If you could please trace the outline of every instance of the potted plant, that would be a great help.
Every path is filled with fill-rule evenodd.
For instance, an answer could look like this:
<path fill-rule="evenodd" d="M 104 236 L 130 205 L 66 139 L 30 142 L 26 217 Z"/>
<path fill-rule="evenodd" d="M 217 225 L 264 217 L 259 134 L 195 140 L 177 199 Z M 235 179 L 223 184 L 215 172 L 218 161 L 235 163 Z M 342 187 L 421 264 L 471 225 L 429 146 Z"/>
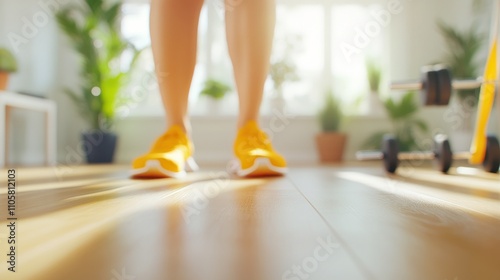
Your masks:
<path fill-rule="evenodd" d="M 288 36 L 283 40 L 277 40 L 281 43 L 275 46 L 270 68 L 270 77 L 273 82 L 273 94 L 271 97 L 271 107 L 280 111 L 284 111 L 285 105 L 285 100 L 283 91 L 283 87 L 286 82 L 290 82 L 297 81 L 299 78 L 297 74 L 297 67 L 293 60 L 292 56 L 297 50 L 297 46 L 300 45 L 300 37 Z"/>
<path fill-rule="evenodd" d="M 393 134 L 398 141 L 399 147 L 401 151 L 410 151 L 420 149 L 417 143 L 418 133 L 424 133 L 428 131 L 427 124 L 422 120 L 417 118 L 416 114 L 419 108 L 414 96 L 416 92 L 408 91 L 399 102 L 397 102 L 390 98 L 383 102 L 392 125 L 392 131 L 385 131 L 377 132 L 367 139 L 363 145 L 363 149 L 380 149 L 385 134 Z"/>
<path fill-rule="evenodd" d="M 375 116 L 380 117 L 384 116 L 384 110 L 383 105 L 379 97 L 380 85 L 382 78 L 382 72 L 380 66 L 372 60 L 367 60 L 366 65 L 366 72 L 370 91 L 368 95 L 367 104 L 367 114 L 371 116 Z"/>
<path fill-rule="evenodd" d="M 486 38 L 483 34 L 477 31 L 476 25 L 467 30 L 462 31 L 453 26 L 438 21 L 438 28 L 446 41 L 448 49 L 448 53 L 443 60 L 450 70 L 455 79 L 476 79 L 479 73 L 480 66 L 477 60 Z M 477 107 L 479 95 L 479 89 L 471 89 L 469 90 L 456 90 L 455 98 L 453 99 L 451 111 L 460 116 L 460 122 L 452 124 L 454 145 L 459 150 L 466 150 L 470 147 L 473 131 L 473 122 Z"/>
<path fill-rule="evenodd" d="M 316 135 L 316 144 L 319 155 L 320 161 L 324 163 L 331 162 L 342 162 L 347 135 L 339 132 L 340 127 L 343 117 L 342 111 L 340 107 L 340 103 L 336 100 L 331 92 L 328 92 L 325 100 L 325 104 L 318 116 L 322 131 L 322 132 Z"/>
<path fill-rule="evenodd" d="M 476 79 L 479 72 L 478 56 L 485 41 L 486 37 L 477 31 L 477 27 L 474 26 L 468 30 L 461 31 L 450 25 L 448 25 L 442 22 L 438 22 L 438 28 L 446 41 L 448 48 L 448 55 L 443 59 L 444 63 L 448 66 L 454 78 L 459 79 Z M 472 98 L 477 104 L 478 96 L 478 89 L 474 89 L 470 90 L 457 90 L 457 95 L 461 101 L 467 102 L 467 98 Z"/>
<path fill-rule="evenodd" d="M 0 90 L 6 90 L 10 73 L 16 72 L 17 70 L 17 63 L 15 58 L 10 51 L 4 48 L 0 48 Z"/>
<path fill-rule="evenodd" d="M 199 95 L 207 97 L 206 103 L 207 105 L 207 109 L 209 113 L 216 113 L 220 112 L 219 108 L 221 100 L 231 91 L 231 87 L 223 82 L 212 78 L 208 78 L 205 82 L 203 87 Z"/>
<path fill-rule="evenodd" d="M 108 163 L 112 162 L 116 145 L 117 135 L 110 130 L 115 120 L 115 110 L 124 99 L 120 99 L 120 91 L 128 80 L 131 71 L 140 52 L 130 43 L 121 36 L 119 29 L 121 10 L 121 2 L 112 2 L 101 0 L 85 0 L 77 4 L 68 5 L 56 14 L 58 25 L 70 40 L 75 50 L 81 58 L 80 74 L 82 79 L 78 92 L 69 89 L 65 91 L 78 108 L 80 113 L 87 122 L 91 130 L 82 134 L 88 163 Z M 132 59 L 123 59 L 126 53 L 132 54 Z"/>

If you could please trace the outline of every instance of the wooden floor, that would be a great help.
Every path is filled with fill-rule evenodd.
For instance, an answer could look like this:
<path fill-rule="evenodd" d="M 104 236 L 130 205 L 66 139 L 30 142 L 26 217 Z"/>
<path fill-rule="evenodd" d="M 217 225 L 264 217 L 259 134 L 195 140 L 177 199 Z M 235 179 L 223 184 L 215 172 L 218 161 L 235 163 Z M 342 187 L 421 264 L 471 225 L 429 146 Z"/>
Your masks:
<path fill-rule="evenodd" d="M 488 174 L 469 168 L 453 169 L 451 175 L 446 176 L 429 169 L 408 166 L 401 168 L 396 176 L 387 176 L 379 164 L 291 168 L 288 177 L 246 180 L 228 177 L 222 170 L 190 174 L 186 179 L 130 180 L 125 166 L 94 166 L 90 167 L 17 169 L 17 260 L 15 273 L 7 271 L 8 246 L 6 169 L 2 171 L 3 177 L 0 192 L 0 279 L 67 280 L 167 280 L 195 279 L 199 280 L 294 279 L 378 279 L 453 280 L 500 279 L 500 176 Z"/>

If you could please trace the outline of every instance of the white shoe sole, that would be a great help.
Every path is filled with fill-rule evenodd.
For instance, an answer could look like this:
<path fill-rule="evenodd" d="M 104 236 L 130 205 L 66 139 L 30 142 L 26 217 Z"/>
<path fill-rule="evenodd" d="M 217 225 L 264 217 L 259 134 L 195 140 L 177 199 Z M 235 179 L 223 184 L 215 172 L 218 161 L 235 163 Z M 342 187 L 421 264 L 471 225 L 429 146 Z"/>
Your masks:
<path fill-rule="evenodd" d="M 186 172 L 190 172 L 197 171 L 199 168 L 193 158 L 188 158 L 185 164 L 184 170 L 179 172 L 175 172 L 165 169 L 161 164 L 159 160 L 154 160 L 154 159 L 146 161 L 145 166 L 141 168 L 131 170 L 131 174 L 133 177 L 150 178 L 181 178 L 186 176 Z"/>
<path fill-rule="evenodd" d="M 234 159 L 234 173 L 241 177 L 254 177 L 275 176 L 284 175 L 288 172 L 288 168 L 284 167 L 278 167 L 273 165 L 268 158 L 257 158 L 254 163 L 251 167 L 246 169 L 242 169 L 239 160 Z"/>

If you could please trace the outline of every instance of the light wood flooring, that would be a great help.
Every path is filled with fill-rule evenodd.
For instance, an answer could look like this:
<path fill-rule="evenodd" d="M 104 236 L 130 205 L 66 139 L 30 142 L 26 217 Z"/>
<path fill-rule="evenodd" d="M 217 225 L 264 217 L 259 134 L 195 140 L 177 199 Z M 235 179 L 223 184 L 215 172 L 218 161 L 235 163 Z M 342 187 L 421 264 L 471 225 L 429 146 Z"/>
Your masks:
<path fill-rule="evenodd" d="M 500 175 L 485 173 L 472 168 L 454 168 L 448 176 L 431 169 L 407 164 L 394 176 L 387 176 L 379 163 L 367 164 L 354 163 L 342 165 L 295 167 L 286 177 L 255 179 L 232 178 L 221 169 L 213 168 L 190 174 L 185 179 L 131 180 L 126 166 L 89 166 L 54 168 L 17 168 L 16 235 L 16 273 L 8 272 L 7 183 L 7 170 L 2 170 L 0 197 L 0 279 L 67 280 L 181 280 L 185 279 L 208 280 L 350 279 L 411 280 L 457 280 L 500 279 Z"/>

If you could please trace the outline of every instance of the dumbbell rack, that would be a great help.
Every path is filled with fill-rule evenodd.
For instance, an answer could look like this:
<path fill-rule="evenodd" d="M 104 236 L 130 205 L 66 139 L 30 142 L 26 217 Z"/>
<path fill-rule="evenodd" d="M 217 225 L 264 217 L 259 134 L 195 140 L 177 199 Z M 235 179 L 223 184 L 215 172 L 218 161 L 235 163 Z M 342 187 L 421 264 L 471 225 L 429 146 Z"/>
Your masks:
<path fill-rule="evenodd" d="M 448 172 L 454 159 L 467 159 L 472 164 L 482 164 L 487 172 L 498 173 L 500 165 L 500 144 L 498 138 L 493 135 L 487 135 L 487 127 L 494 102 L 495 90 L 498 85 L 498 39 L 498 30 L 500 23 L 500 1 L 496 1 L 497 8 L 493 10 L 491 29 L 490 51 L 487 60 L 483 77 L 475 80 L 459 81 L 453 81 L 449 70 L 445 66 L 439 65 L 422 67 L 422 73 L 421 82 L 399 83 L 392 83 L 391 90 L 421 90 L 422 104 L 427 106 L 436 105 L 448 105 L 453 89 L 472 89 L 481 88 L 474 135 L 470 150 L 471 151 L 453 154 L 447 135 L 441 134 L 434 136 L 434 151 L 400 153 L 397 140 L 393 135 L 385 135 L 382 144 L 382 151 L 372 152 L 362 151 L 355 154 L 359 160 L 368 160 L 383 159 L 385 170 L 390 173 L 395 173 L 401 160 L 412 160 L 435 159 L 438 163 L 438 169 L 444 173 Z"/>

